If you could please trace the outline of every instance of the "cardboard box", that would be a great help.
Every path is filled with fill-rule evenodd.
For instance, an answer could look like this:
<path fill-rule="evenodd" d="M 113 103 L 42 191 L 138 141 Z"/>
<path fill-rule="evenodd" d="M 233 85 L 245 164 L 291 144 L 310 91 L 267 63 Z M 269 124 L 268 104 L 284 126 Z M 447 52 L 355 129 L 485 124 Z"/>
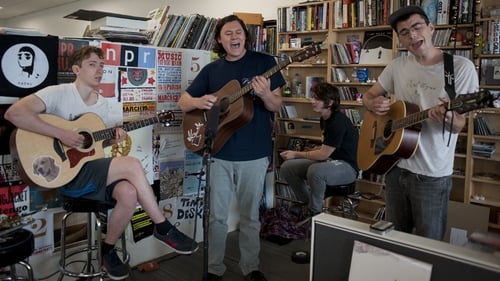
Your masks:
<path fill-rule="evenodd" d="M 239 12 L 235 12 L 232 14 L 237 16 L 245 22 L 245 24 L 258 25 L 263 25 L 263 19 L 262 14 L 258 13 L 247 13 Z"/>
<path fill-rule="evenodd" d="M 456 236 L 465 235 L 465 240 L 471 233 L 479 231 L 484 232 L 488 232 L 489 214 L 489 208 L 477 205 L 469 204 L 453 201 L 449 201 L 448 212 L 447 232 L 446 230 L 444 241 L 449 242 L 453 242 L 453 240 L 461 240 Z"/>

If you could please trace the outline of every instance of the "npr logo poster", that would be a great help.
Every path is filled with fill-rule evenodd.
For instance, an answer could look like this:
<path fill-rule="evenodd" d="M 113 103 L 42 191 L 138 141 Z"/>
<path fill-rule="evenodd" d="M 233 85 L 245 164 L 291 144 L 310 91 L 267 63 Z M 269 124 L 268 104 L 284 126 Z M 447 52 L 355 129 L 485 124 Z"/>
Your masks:
<path fill-rule="evenodd" d="M 129 67 L 155 68 L 156 64 L 156 48 L 118 44 L 104 42 L 100 45 L 104 52 L 104 61 L 106 65 Z"/>

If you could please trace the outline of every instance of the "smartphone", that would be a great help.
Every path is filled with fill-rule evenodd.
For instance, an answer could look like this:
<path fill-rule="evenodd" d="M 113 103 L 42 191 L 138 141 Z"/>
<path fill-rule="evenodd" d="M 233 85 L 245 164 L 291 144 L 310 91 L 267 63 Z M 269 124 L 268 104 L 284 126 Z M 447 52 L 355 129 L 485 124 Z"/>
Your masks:
<path fill-rule="evenodd" d="M 394 227 L 392 222 L 381 220 L 378 221 L 370 225 L 370 230 L 377 233 L 382 234 L 384 234 L 389 231 L 393 229 Z"/>

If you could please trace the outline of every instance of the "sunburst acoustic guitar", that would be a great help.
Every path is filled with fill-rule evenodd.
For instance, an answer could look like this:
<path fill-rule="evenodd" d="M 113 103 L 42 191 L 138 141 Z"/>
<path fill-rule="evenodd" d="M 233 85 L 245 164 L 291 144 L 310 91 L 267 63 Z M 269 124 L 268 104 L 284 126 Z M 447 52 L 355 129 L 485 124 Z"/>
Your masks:
<path fill-rule="evenodd" d="M 87 113 L 73 121 L 68 121 L 57 116 L 48 114 L 41 114 L 40 118 L 45 121 L 61 128 L 75 130 L 85 137 L 84 146 L 75 148 L 65 146 L 60 140 L 18 128 L 13 131 L 10 138 L 10 151 L 15 165 L 22 180 L 31 185 L 47 188 L 57 188 L 68 183 L 78 174 L 80 169 L 86 162 L 104 157 L 104 140 L 113 138 L 115 134 L 115 128 L 105 128 L 105 124 L 99 116 L 93 113 Z M 169 124 L 174 121 L 175 117 L 172 111 L 158 113 L 157 116 L 138 121 L 126 123 L 122 127 L 125 131 L 129 131 L 137 129 L 157 123 Z"/>
<path fill-rule="evenodd" d="M 213 95 L 218 96 L 218 101 L 217 108 L 220 108 L 220 113 L 216 136 L 213 142 L 212 153 L 216 153 L 237 130 L 247 124 L 253 118 L 253 104 L 252 97 L 244 94 L 251 92 L 252 88 L 251 82 L 242 88 L 237 80 L 231 80 L 223 87 Z M 184 142 L 187 149 L 198 154 L 202 154 L 205 143 L 208 118 L 209 111 L 196 109 L 183 114 L 183 124 L 182 122 Z M 299 62 L 321 53 L 321 49 L 319 44 L 315 43 L 303 49 L 298 51 L 286 61 L 281 61 L 261 76 L 268 78 L 288 65 L 293 62 Z"/>
<path fill-rule="evenodd" d="M 361 170 L 377 174 L 384 174 L 390 170 L 401 158 L 410 158 L 415 152 L 418 146 L 420 135 L 421 123 L 428 118 L 428 110 L 421 111 L 420 106 L 407 102 L 396 100 L 390 107 L 388 114 L 381 116 L 368 111 L 364 114 L 359 137 L 357 156 L 358 165 Z M 460 95 L 443 106 L 460 114 L 487 106 L 491 100 L 490 92 L 483 91 L 472 94 Z"/>

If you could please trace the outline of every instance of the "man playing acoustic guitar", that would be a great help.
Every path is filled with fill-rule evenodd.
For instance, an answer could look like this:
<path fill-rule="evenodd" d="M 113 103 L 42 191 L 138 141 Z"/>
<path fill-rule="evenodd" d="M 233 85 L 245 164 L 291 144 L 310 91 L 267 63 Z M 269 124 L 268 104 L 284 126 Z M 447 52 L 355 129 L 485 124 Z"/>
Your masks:
<path fill-rule="evenodd" d="M 385 176 L 386 220 L 393 222 L 397 230 L 411 233 L 439 240 L 443 239 L 446 230 L 448 202 L 452 184 L 453 163 L 457 136 L 465 125 L 466 117 L 455 110 L 447 110 L 446 102 L 452 99 L 445 89 L 445 67 L 443 51 L 433 45 L 432 38 L 435 28 L 421 8 L 416 6 L 408 6 L 395 11 L 388 19 L 391 26 L 397 34 L 400 44 L 410 52 L 410 56 L 398 57 L 386 66 L 376 83 L 363 95 L 363 103 L 374 115 L 385 116 L 390 110 L 392 105 L 387 95 L 393 95 L 395 99 L 416 104 L 428 112 L 428 118 L 422 124 L 418 147 L 413 155 L 407 159 L 400 159 Z M 463 56 L 453 56 L 454 83 L 456 95 L 478 92 L 478 78 L 472 62 Z M 364 157 L 362 150 L 358 152 L 358 157 Z M 364 141 L 360 138 L 360 144 Z"/>
<path fill-rule="evenodd" d="M 124 264 L 117 254 L 114 246 L 128 224 L 135 210 L 138 201 L 154 223 L 154 236 L 163 243 L 179 253 L 189 254 L 197 250 L 198 246 L 196 242 L 179 231 L 165 218 L 157 203 L 151 187 L 144 173 L 141 163 L 138 159 L 127 156 L 95 159 L 84 164 L 76 176 L 67 184 L 62 187 L 62 193 L 68 196 L 86 198 L 108 202 L 115 205 L 109 218 L 106 237 L 102 244 L 102 264 L 111 279 L 118 280 L 127 278 L 129 274 L 128 266 Z M 82 147 L 85 137 L 74 130 L 58 127 L 41 119 L 39 114 L 44 113 L 56 115 L 67 120 L 74 120 L 87 113 L 92 112 L 100 116 L 106 125 L 112 128 L 115 124 L 109 124 L 108 114 L 109 110 L 107 101 L 95 89 L 100 83 L 103 73 L 104 62 L 102 49 L 91 46 L 86 46 L 74 52 L 70 59 L 71 70 L 77 75 L 74 83 L 63 84 L 47 87 L 14 103 L 5 114 L 5 118 L 12 122 L 18 128 L 60 140 L 65 145 L 69 147 Z M 108 140 L 110 144 L 123 141 L 126 137 L 126 132 L 121 128 L 117 127 L 114 134 L 116 138 Z"/>
<path fill-rule="evenodd" d="M 214 50 L 220 58 L 204 67 L 180 98 L 178 105 L 187 114 L 198 109 L 209 110 L 221 101 L 215 93 L 233 80 L 243 86 L 251 83 L 253 90 L 239 101 L 245 99 L 245 110 L 253 111 L 250 122 L 235 132 L 214 156 L 210 171 L 211 198 L 210 205 L 208 264 L 208 280 L 221 280 L 226 268 L 224 264 L 225 246 L 228 229 L 227 221 L 232 198 L 236 196 L 240 214 L 240 229 L 239 244 L 241 257 L 239 263 L 246 280 L 267 280 L 259 270 L 260 235 L 259 204 L 262 196 L 265 177 L 272 151 L 272 121 L 274 112 L 279 112 L 282 101 L 280 87 L 286 83 L 281 74 L 277 73 L 268 78 L 260 75 L 277 65 L 271 56 L 251 51 L 251 38 L 244 22 L 236 16 L 230 15 L 221 19 L 216 26 Z M 233 103 L 228 110 L 237 110 Z M 220 128 L 218 134 L 222 134 Z"/>

